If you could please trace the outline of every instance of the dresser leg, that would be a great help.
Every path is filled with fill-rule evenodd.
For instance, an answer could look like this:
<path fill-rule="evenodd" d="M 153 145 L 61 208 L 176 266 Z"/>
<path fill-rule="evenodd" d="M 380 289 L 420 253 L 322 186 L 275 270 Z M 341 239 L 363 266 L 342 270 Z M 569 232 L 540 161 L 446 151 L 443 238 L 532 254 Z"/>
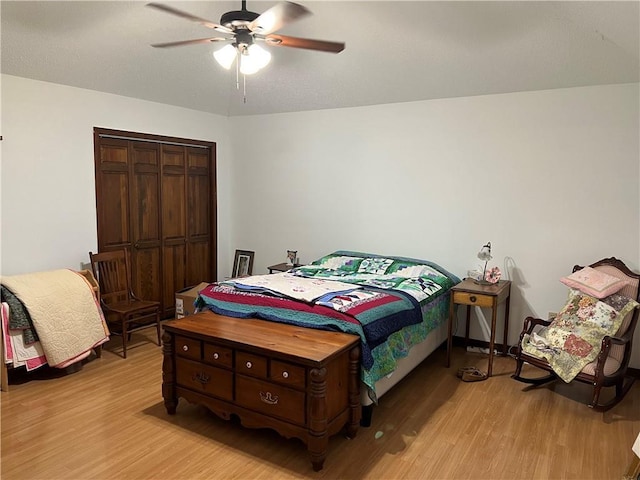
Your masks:
<path fill-rule="evenodd" d="M 173 336 L 166 332 L 162 335 L 163 347 L 163 374 L 162 393 L 166 410 L 168 414 L 172 415 L 176 413 L 178 399 L 176 395 L 175 370 L 173 358 Z"/>
<path fill-rule="evenodd" d="M 318 471 L 322 469 L 324 461 L 326 457 L 328 444 L 327 419 L 326 396 L 326 368 L 315 368 L 310 371 L 311 386 L 310 387 L 310 408 L 309 431 L 308 450 L 310 454 L 313 470 Z"/>

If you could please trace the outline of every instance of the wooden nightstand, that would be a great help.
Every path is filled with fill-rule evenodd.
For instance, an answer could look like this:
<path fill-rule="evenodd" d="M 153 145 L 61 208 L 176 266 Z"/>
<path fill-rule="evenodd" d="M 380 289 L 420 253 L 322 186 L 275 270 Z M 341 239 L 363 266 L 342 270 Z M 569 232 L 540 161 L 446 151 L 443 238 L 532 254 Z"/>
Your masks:
<path fill-rule="evenodd" d="M 503 355 L 507 354 L 507 344 L 509 317 L 510 293 L 511 281 L 504 280 L 495 285 L 478 285 L 471 279 L 467 278 L 452 288 L 451 294 L 448 333 L 446 366 L 449 367 L 452 347 L 452 335 L 456 304 L 467 305 L 466 320 L 465 342 L 468 343 L 469 337 L 470 315 L 471 306 L 492 308 L 492 315 L 487 376 L 491 377 L 495 341 L 497 310 L 500 303 L 505 302 L 504 332 L 502 350 Z"/>
<path fill-rule="evenodd" d="M 289 265 L 285 262 L 278 264 L 267 267 L 269 271 L 269 274 L 271 274 L 275 271 L 281 272 L 285 272 L 295 267 L 297 267 L 301 265 L 302 264 Z"/>

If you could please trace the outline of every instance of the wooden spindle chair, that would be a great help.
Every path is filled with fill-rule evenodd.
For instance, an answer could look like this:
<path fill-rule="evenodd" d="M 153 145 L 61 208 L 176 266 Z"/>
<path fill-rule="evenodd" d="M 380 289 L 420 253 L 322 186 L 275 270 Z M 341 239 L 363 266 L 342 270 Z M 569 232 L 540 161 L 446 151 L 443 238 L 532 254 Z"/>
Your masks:
<path fill-rule="evenodd" d="M 89 252 L 92 270 L 99 284 L 100 301 L 106 320 L 110 326 L 111 333 L 122 337 L 123 358 L 127 357 L 127 343 L 130 339 L 132 332 L 155 325 L 157 330 L 157 343 L 161 346 L 160 307 L 159 302 L 139 299 L 134 293 L 131 287 L 130 265 L 127 251 L 123 250 L 95 253 Z"/>

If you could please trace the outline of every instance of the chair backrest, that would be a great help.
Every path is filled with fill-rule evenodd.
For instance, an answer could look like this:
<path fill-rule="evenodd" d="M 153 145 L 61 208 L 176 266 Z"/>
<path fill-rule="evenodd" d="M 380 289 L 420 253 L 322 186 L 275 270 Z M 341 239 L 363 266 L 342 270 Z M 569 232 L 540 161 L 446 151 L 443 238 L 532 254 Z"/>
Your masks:
<path fill-rule="evenodd" d="M 640 303 L 640 275 L 633 272 L 621 261 L 613 257 L 601 260 L 589 266 L 609 275 L 628 281 L 627 286 L 617 292 Z M 638 319 L 640 309 L 636 308 L 631 311 L 624 319 L 616 334 L 619 338 L 629 332 L 632 339 Z M 612 345 L 610 352 L 610 356 L 623 363 L 624 359 L 629 357 L 631 349 L 631 341 L 628 348 L 618 345 Z M 576 265 L 573 270 L 574 272 L 584 267 Z"/>
<path fill-rule="evenodd" d="M 114 251 L 98 253 L 89 252 L 92 270 L 94 275 L 98 281 L 101 301 L 108 305 L 114 303 L 128 301 L 131 297 L 131 282 L 129 272 L 129 261 L 126 249 Z"/>

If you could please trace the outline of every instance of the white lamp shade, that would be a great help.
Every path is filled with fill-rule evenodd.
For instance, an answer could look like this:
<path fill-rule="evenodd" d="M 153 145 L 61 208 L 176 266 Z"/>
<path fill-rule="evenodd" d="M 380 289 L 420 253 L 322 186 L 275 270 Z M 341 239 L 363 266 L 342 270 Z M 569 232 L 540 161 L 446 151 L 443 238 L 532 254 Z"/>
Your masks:
<path fill-rule="evenodd" d="M 478 258 L 483 261 L 488 261 L 492 259 L 491 250 L 491 243 L 489 242 L 483 246 L 477 255 Z"/>
<path fill-rule="evenodd" d="M 230 69 L 237 55 L 237 50 L 235 46 L 229 44 L 221 49 L 214 52 L 213 55 L 216 61 L 224 68 L 228 70 Z"/>
<path fill-rule="evenodd" d="M 268 51 L 256 44 L 252 44 L 245 53 L 240 56 L 240 72 L 246 75 L 255 73 L 268 64 L 271 59 L 271 55 Z"/>

